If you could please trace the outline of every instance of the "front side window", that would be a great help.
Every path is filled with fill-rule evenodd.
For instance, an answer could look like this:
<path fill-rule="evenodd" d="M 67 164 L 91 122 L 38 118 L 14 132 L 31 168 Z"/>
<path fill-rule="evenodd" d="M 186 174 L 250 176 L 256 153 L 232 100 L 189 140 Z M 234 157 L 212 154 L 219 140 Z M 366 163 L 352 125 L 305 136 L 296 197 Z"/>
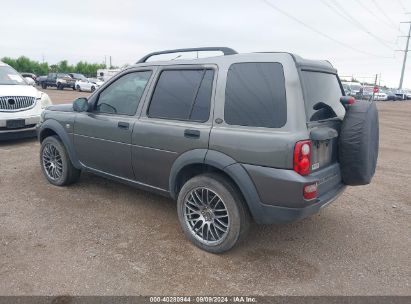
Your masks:
<path fill-rule="evenodd" d="M 284 74 L 282 65 L 278 63 L 237 63 L 231 65 L 228 72 L 225 96 L 225 103 L 224 114 L 225 120 L 228 124 L 233 125 L 274 128 L 281 128 L 286 122 L 287 116 L 285 83 Z"/>
<path fill-rule="evenodd" d="M 133 115 L 135 114 L 139 103 L 152 72 L 150 71 L 142 71 L 140 72 L 133 72 L 125 75 L 118 79 L 103 91 L 100 94 L 95 107 L 95 112 L 102 113 L 125 115 Z"/>
<path fill-rule="evenodd" d="M 148 116 L 154 118 L 159 118 L 177 120 L 203 122 L 207 121 L 209 117 L 214 71 L 211 69 L 201 69 L 197 70 L 166 70 L 162 72 L 159 78 L 151 100 L 150 106 L 148 110 Z"/>

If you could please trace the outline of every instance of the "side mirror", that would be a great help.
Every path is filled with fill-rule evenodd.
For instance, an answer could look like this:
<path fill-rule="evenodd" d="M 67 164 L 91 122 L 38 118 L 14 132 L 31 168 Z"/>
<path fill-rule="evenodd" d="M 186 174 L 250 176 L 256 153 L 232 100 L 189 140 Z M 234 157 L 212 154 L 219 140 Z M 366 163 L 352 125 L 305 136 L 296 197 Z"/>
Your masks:
<path fill-rule="evenodd" d="M 24 81 L 25 80 L 27 84 L 31 85 L 35 85 L 35 81 L 31 78 L 29 77 L 24 77 Z"/>
<path fill-rule="evenodd" d="M 88 111 L 89 105 L 87 99 L 88 98 L 83 97 L 81 98 L 77 98 L 79 99 L 74 100 L 73 105 L 73 110 L 76 112 L 84 112 Z"/>

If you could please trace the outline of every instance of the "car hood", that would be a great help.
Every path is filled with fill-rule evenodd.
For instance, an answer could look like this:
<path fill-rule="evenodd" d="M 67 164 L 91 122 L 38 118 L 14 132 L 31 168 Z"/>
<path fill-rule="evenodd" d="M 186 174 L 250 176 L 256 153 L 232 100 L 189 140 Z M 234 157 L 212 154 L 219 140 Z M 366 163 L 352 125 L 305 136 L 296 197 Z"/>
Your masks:
<path fill-rule="evenodd" d="M 26 96 L 37 97 L 38 91 L 35 87 L 28 85 L 0 85 L 0 96 Z"/>
<path fill-rule="evenodd" d="M 70 112 L 73 112 L 73 105 L 71 104 L 60 104 L 58 105 L 52 105 L 47 107 L 46 109 L 52 111 Z"/>

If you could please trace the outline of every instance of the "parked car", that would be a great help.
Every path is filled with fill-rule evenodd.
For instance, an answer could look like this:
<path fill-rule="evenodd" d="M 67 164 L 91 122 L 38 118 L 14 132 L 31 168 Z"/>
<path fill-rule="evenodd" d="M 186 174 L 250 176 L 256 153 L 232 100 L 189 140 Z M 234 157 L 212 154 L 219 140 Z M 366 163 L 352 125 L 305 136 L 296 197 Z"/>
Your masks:
<path fill-rule="evenodd" d="M 407 95 L 405 91 L 401 90 L 397 90 L 395 93 L 395 94 L 399 99 L 400 100 L 405 100 L 407 99 Z"/>
<path fill-rule="evenodd" d="M 251 219 L 263 224 L 289 222 L 312 215 L 336 199 L 348 185 L 357 185 L 369 183 L 375 169 L 378 146 L 378 113 L 374 102 L 355 102 L 354 98 L 344 96 L 337 72 L 328 61 L 307 60 L 289 53 L 262 53 L 240 54 L 229 48 L 201 48 L 158 52 L 147 55 L 109 80 L 88 98 L 79 98 L 71 105 L 57 105 L 47 108 L 38 127 L 38 137 L 41 144 L 40 163 L 45 177 L 52 185 L 63 186 L 76 182 L 83 170 L 177 199 L 177 214 L 184 233 L 199 248 L 216 253 L 228 250 L 244 237 Z M 221 50 L 225 56 L 189 60 L 146 62 L 148 58 L 159 54 Z"/>
<path fill-rule="evenodd" d="M 30 73 L 22 72 L 24 73 L 19 73 L 24 77 L 28 77 L 34 80 L 35 81 L 37 77 L 35 74 L 31 73 Z"/>
<path fill-rule="evenodd" d="M 345 92 L 347 96 L 351 96 L 356 97 L 362 87 L 362 86 L 360 83 L 356 82 L 342 82 L 343 87 Z"/>
<path fill-rule="evenodd" d="M 374 94 L 374 100 L 380 101 L 384 101 L 388 100 L 388 95 L 385 91 L 381 90 L 379 92 L 375 93 Z"/>
<path fill-rule="evenodd" d="M 82 74 L 78 73 L 69 73 L 68 75 L 72 78 L 77 81 L 78 80 L 84 80 L 88 79 Z"/>
<path fill-rule="evenodd" d="M 387 99 L 388 101 L 392 101 L 401 100 L 400 96 L 398 96 L 392 91 L 388 91 L 386 92 L 387 94 Z"/>
<path fill-rule="evenodd" d="M 93 83 L 98 85 L 99 86 L 103 85 L 104 84 L 104 80 L 96 78 L 87 78 L 89 81 Z"/>
<path fill-rule="evenodd" d="M 35 81 L 36 85 L 42 86 L 41 85 L 41 83 L 47 79 L 47 75 L 43 75 L 41 76 L 37 76 Z"/>
<path fill-rule="evenodd" d="M 20 74 L 7 64 L 0 62 L 0 140 L 3 140 L 18 137 L 22 137 L 35 136 L 35 127 L 40 119 L 40 115 L 44 108 L 52 104 L 48 95 L 27 84 L 27 83 Z"/>
<path fill-rule="evenodd" d="M 372 98 L 373 94 L 374 87 L 372 86 L 368 86 L 364 85 L 366 86 L 362 86 L 358 92 L 357 92 L 355 97 L 360 100 L 369 100 Z"/>
<path fill-rule="evenodd" d="M 97 78 L 103 79 L 105 81 L 109 80 L 109 79 L 117 74 L 122 70 L 120 69 L 98 69 L 97 72 Z"/>
<path fill-rule="evenodd" d="M 69 88 L 75 89 L 75 80 L 68 75 L 69 74 L 61 73 L 49 73 L 46 79 L 42 80 L 40 84 L 43 89 L 46 89 L 48 87 L 55 87 L 60 90 L 64 90 L 63 89 L 68 87 Z"/>
<path fill-rule="evenodd" d="M 88 80 L 89 79 L 85 78 L 84 79 L 76 81 L 75 86 L 76 90 L 80 92 L 82 91 L 86 91 L 93 92 L 98 88 L 101 86 L 97 84 Z"/>

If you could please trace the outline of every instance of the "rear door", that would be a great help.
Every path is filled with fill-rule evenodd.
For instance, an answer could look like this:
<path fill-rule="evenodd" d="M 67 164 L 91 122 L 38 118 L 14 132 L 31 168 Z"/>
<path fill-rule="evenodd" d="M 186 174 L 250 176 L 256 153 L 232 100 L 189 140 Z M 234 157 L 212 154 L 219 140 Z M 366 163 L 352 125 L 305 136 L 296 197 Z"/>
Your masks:
<path fill-rule="evenodd" d="M 214 84 L 216 80 L 216 67 L 209 65 L 192 65 L 186 66 L 179 65 L 160 68 L 154 81 L 155 85 L 151 91 L 147 103 L 143 109 L 141 117 L 134 126 L 132 138 L 132 159 L 134 171 L 137 179 L 148 185 L 168 191 L 170 170 L 174 162 L 182 153 L 195 149 L 207 149 L 212 121 L 212 102 L 214 94 Z"/>
<path fill-rule="evenodd" d="M 338 136 L 342 120 L 345 114 L 344 106 L 340 103 L 340 99 L 344 94 L 337 75 L 332 73 L 321 72 L 312 70 L 302 70 L 301 75 L 305 104 L 308 130 L 313 143 L 311 164 L 312 164 L 311 172 L 314 172 L 337 162 L 338 150 L 337 151 Z"/>
<path fill-rule="evenodd" d="M 74 142 L 77 153 L 80 160 L 84 165 L 90 168 L 117 176 L 129 179 L 134 179 L 134 175 L 131 164 L 131 141 L 133 128 L 139 108 L 140 102 L 144 95 L 152 74 L 152 69 L 146 69 L 142 70 L 133 70 L 116 78 L 107 86 L 91 101 L 92 105 L 92 109 L 88 112 L 77 113 L 74 128 Z"/>

